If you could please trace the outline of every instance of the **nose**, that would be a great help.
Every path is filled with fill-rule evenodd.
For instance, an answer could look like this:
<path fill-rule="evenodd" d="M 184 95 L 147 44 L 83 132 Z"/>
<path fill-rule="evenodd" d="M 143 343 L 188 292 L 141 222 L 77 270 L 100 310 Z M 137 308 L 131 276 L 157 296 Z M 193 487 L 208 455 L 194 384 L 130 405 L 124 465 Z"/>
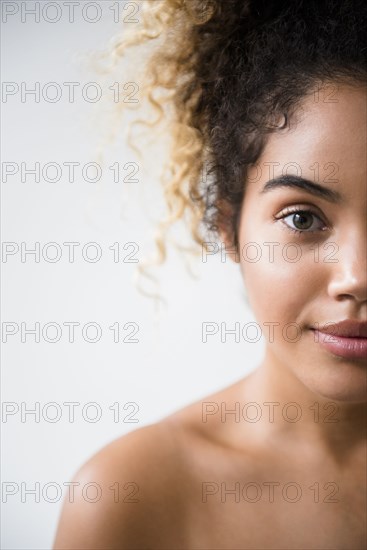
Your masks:
<path fill-rule="evenodd" d="M 336 256 L 336 261 L 333 265 L 332 275 L 329 282 L 328 292 L 331 297 L 339 301 L 346 300 L 353 300 L 361 303 L 367 301 L 367 242 L 366 231 L 360 230 L 352 232 L 346 232 L 343 238 L 338 243 L 338 250 Z"/>

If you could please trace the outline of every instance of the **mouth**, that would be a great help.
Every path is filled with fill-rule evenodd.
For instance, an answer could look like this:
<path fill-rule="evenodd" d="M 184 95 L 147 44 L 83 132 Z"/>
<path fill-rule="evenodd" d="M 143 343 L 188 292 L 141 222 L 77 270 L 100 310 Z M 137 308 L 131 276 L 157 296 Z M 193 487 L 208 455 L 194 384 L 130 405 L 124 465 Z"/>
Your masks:
<path fill-rule="evenodd" d="M 314 334 L 314 341 L 322 347 L 334 355 L 348 359 L 353 359 L 360 360 L 367 359 L 367 322 L 362 322 L 354 320 L 344 320 L 340 322 L 332 322 L 324 323 L 319 327 L 317 322 L 314 326 L 310 327 Z"/>

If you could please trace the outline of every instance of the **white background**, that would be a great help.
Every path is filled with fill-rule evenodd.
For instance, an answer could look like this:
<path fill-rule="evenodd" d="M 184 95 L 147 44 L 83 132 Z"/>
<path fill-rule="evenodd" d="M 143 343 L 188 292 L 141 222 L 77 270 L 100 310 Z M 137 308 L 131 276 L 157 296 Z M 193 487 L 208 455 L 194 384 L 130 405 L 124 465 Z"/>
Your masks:
<path fill-rule="evenodd" d="M 20 329 L 2 344 L 2 408 L 15 413 L 2 416 L 2 549 L 38 549 L 51 548 L 62 501 L 48 502 L 56 493 L 50 489 L 45 498 L 41 491 L 47 483 L 56 483 L 61 487 L 89 457 L 107 443 L 130 431 L 159 420 L 172 412 L 241 378 L 257 366 L 263 351 L 263 340 L 255 344 L 229 336 L 221 343 L 220 332 L 202 342 L 202 322 L 225 323 L 230 330 L 236 321 L 242 326 L 253 319 L 245 300 L 242 280 L 238 265 L 217 255 L 193 264 L 197 279 L 190 278 L 179 254 L 170 246 L 167 264 L 153 272 L 159 277 L 162 292 L 168 305 L 157 314 L 153 301 L 141 295 L 132 281 L 136 263 L 114 262 L 110 246 L 118 242 L 124 257 L 132 249 L 122 250 L 124 243 L 135 242 L 139 247 L 138 260 L 153 250 L 153 229 L 163 210 L 158 176 L 164 154 L 164 141 L 155 140 L 156 151 L 146 146 L 143 166 L 125 143 L 121 126 L 116 143 L 103 153 L 107 168 L 117 161 L 139 163 L 139 181 L 134 183 L 113 182 L 111 170 L 105 169 L 99 183 L 86 182 L 77 169 L 75 182 L 68 181 L 66 168 L 59 182 L 36 181 L 31 174 L 22 183 L 20 173 L 2 180 L 2 241 L 31 249 L 39 241 L 41 250 L 46 243 L 57 242 L 63 253 L 59 261 L 54 263 L 28 255 L 23 263 L 19 252 L 2 259 L 2 328 L 11 321 Z M 113 107 L 112 94 L 95 104 L 86 101 L 78 91 L 74 103 L 69 102 L 65 82 L 93 83 L 99 79 L 88 64 L 88 54 L 106 47 L 111 38 L 122 30 L 122 24 L 114 22 L 113 1 L 95 2 L 101 9 L 101 19 L 90 23 L 96 12 L 92 6 L 83 19 L 82 7 L 89 2 L 77 2 L 74 22 L 69 21 L 69 13 L 63 2 L 57 2 L 61 19 L 53 24 L 46 20 L 56 16 L 52 5 L 39 22 L 25 11 L 35 8 L 35 2 L 2 2 L 2 82 L 33 88 L 38 81 L 42 89 L 49 82 L 58 82 L 64 92 L 60 100 L 54 103 L 28 95 L 22 100 L 20 92 L 2 99 L 2 162 L 24 163 L 29 168 L 51 162 L 95 162 L 99 145 L 108 133 L 111 116 L 104 111 L 107 104 Z M 39 344 L 31 334 L 21 341 L 21 323 L 32 329 L 38 321 L 41 327 L 53 321 L 63 329 L 59 342 L 49 343 L 41 336 Z M 134 321 L 139 326 L 138 343 L 114 342 L 110 326 Z M 95 263 L 83 260 L 80 249 L 89 242 L 97 242 L 102 249 L 102 259 Z M 81 327 L 90 322 L 98 323 L 102 331 L 101 339 L 95 343 L 86 342 L 81 335 Z M 96 402 L 103 416 L 96 423 L 82 417 L 82 408 L 89 402 Z M 132 409 L 123 410 L 123 404 L 134 401 L 139 409 L 134 417 L 139 423 L 124 423 L 124 418 Z M 69 262 L 65 242 L 79 242 L 73 263 Z M 68 341 L 67 321 L 78 321 L 74 344 Z M 70 422 L 66 402 L 77 402 L 74 422 Z M 44 408 L 47 403 L 56 403 L 62 414 L 58 421 L 51 422 L 57 408 Z M 22 408 L 31 409 L 40 406 L 39 422 L 32 413 L 21 416 Z M 120 419 L 115 423 L 110 405 L 120 403 Z M 142 66 L 142 54 L 134 50 L 132 62 L 137 68 Z M 39 482 L 40 502 L 24 490 L 35 488 Z M 5 18 L 5 5 L 12 5 L 18 12 Z M 11 482 L 16 494 L 5 496 Z M 96 409 L 90 408 L 86 413 L 92 418 Z M 118 2 L 123 17 L 124 4 Z M 124 84 L 124 74 L 117 77 Z M 110 85 L 117 79 L 111 76 Z"/>

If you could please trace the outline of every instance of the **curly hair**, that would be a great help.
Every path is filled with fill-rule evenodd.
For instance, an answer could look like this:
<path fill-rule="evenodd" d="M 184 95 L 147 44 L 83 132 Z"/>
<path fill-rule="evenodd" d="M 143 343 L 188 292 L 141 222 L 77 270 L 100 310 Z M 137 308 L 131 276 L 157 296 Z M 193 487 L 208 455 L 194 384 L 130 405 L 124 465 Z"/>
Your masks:
<path fill-rule="evenodd" d="M 187 217 L 193 239 L 201 247 L 207 244 L 206 238 L 215 239 L 224 231 L 233 247 L 238 249 L 238 223 L 246 186 L 247 170 L 259 159 L 270 133 L 289 126 L 293 114 L 303 98 L 328 81 L 361 85 L 366 84 L 366 2 L 362 0 L 143 0 L 141 13 L 142 21 L 133 31 L 127 32 L 113 44 L 113 57 L 117 59 L 126 54 L 130 47 L 148 43 L 150 50 L 144 69 L 141 93 L 158 114 L 157 121 L 148 125 L 152 127 L 165 119 L 171 137 L 168 170 L 162 170 L 162 181 L 168 216 L 160 222 L 156 241 L 160 254 L 159 263 L 166 259 L 166 238 L 169 228 L 177 221 Z M 161 96 L 154 95 L 160 89 Z"/>

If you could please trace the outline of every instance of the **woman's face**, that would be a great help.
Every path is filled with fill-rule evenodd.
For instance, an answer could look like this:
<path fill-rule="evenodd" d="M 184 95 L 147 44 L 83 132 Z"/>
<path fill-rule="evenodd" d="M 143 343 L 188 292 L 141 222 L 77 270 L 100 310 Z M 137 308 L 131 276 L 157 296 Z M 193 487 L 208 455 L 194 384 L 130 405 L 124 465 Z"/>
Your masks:
<path fill-rule="evenodd" d="M 366 401 L 366 360 L 362 358 L 344 357 L 327 350 L 317 342 L 317 334 L 310 328 L 340 322 L 346 319 L 367 321 L 367 264 L 366 219 L 367 205 L 366 168 L 366 89 L 343 85 L 329 87 L 306 98 L 297 111 L 297 123 L 281 133 L 271 134 L 263 153 L 256 166 L 251 168 L 242 209 L 239 233 L 241 267 L 250 303 L 267 343 L 266 360 L 277 368 L 287 368 L 310 390 L 326 398 L 350 402 Z M 297 181 L 289 176 L 297 176 L 318 186 L 319 194 L 296 186 Z M 268 181 L 288 174 L 283 186 L 276 182 L 264 189 Z M 303 210 L 302 214 L 294 214 L 295 209 Z"/>

